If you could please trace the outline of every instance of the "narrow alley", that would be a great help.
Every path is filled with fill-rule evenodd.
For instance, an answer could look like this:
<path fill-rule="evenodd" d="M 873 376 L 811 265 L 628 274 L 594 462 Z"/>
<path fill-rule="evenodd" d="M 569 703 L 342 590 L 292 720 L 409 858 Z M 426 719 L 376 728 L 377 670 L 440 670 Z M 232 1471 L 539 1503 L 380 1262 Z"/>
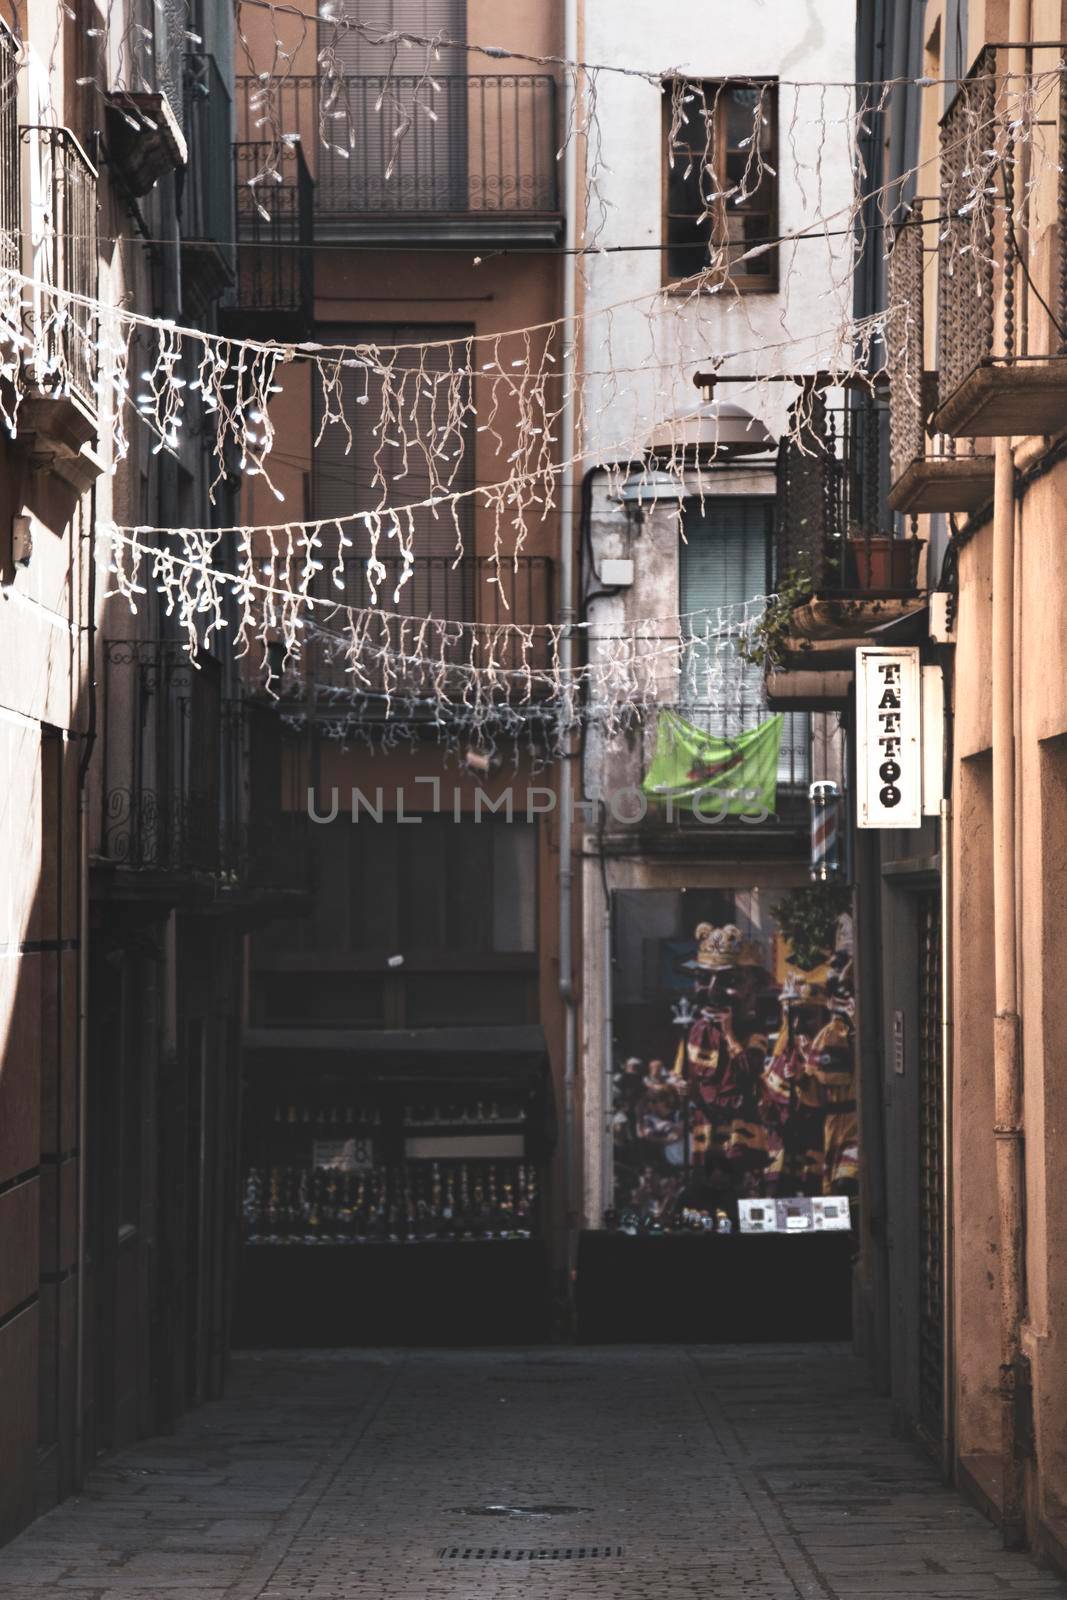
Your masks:
<path fill-rule="evenodd" d="M 948 1487 L 912 1445 L 891 1439 L 886 1403 L 872 1397 L 862 1365 L 843 1345 L 568 1349 L 470 1353 L 336 1352 L 237 1355 L 227 1398 L 187 1416 L 176 1433 L 112 1456 L 89 1477 L 85 1492 L 39 1519 L 0 1554 L 1 1600 L 334 1600 L 404 1600 L 417 1596 L 504 1600 L 513 1595 L 717 1600 L 905 1596 L 923 1600 L 1067 1596 L 1067 1586 L 1021 1555 L 1004 1553 L 995 1529 Z"/>

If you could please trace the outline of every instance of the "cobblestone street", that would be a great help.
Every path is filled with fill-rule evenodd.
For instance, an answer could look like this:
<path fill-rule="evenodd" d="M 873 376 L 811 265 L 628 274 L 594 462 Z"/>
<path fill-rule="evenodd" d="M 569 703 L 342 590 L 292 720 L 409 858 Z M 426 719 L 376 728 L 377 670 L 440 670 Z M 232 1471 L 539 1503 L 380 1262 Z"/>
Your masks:
<path fill-rule="evenodd" d="M 870 1395 L 862 1366 L 842 1347 L 543 1349 L 522 1352 L 242 1354 L 234 1362 L 228 1398 L 194 1413 L 175 1434 L 105 1460 L 80 1495 L 39 1520 L 0 1553 L 0 1600 L 157 1600 L 416 1600 L 506 1600 L 512 1596 L 780 1600 L 790 1597 L 1067 1597 L 1067 1587 L 1024 1556 L 1003 1553 L 994 1529 L 947 1488 L 911 1446 L 889 1438 L 887 1408 Z"/>

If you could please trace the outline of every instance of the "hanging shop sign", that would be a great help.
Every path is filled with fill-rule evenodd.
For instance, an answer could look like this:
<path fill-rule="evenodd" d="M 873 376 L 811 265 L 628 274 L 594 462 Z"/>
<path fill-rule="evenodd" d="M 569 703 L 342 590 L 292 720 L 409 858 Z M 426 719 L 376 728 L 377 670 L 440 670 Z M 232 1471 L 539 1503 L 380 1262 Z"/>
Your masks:
<path fill-rule="evenodd" d="M 860 647 L 856 654 L 857 824 L 859 828 L 913 829 L 920 826 L 923 813 L 922 673 L 918 647 L 897 648 Z"/>

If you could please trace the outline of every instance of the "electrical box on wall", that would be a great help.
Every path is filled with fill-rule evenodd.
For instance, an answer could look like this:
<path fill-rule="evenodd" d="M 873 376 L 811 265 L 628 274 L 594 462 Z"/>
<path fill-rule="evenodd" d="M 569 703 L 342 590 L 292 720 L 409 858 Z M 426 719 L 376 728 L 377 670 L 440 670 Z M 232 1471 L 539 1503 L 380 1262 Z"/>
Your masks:
<path fill-rule="evenodd" d="M 634 581 L 634 563 L 632 559 L 610 558 L 601 561 L 598 574 L 602 587 L 620 588 L 633 586 Z"/>
<path fill-rule="evenodd" d="M 945 591 L 935 591 L 929 595 L 929 637 L 935 642 L 945 644 L 954 644 L 956 639 L 955 630 L 954 597 Z"/>
<path fill-rule="evenodd" d="M 11 539 L 11 557 L 13 565 L 20 567 L 28 566 L 32 558 L 33 550 L 33 519 L 28 513 L 21 513 L 13 517 Z"/>

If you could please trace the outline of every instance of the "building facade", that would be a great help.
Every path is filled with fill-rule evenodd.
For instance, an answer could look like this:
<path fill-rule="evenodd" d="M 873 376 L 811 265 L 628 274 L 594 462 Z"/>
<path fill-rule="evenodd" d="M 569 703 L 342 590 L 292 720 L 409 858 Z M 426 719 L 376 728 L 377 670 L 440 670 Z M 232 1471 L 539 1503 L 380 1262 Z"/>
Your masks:
<path fill-rule="evenodd" d="M 114 596 L 105 528 L 233 523 L 236 477 L 214 472 L 211 416 L 190 389 L 185 433 L 168 436 L 137 396 L 145 381 L 126 359 L 131 317 L 149 318 L 132 341 L 133 359 L 154 366 L 160 319 L 211 333 L 235 278 L 232 171 L 216 155 L 232 141 L 233 36 L 228 16 L 211 7 L 41 7 L 13 13 L 2 31 L 5 383 L 23 391 L 4 449 L 3 642 L 4 831 L 3 1224 L 5 1266 L 0 1325 L 6 1391 L 1 1526 L 5 1536 L 75 1488 L 98 1453 L 168 1427 L 185 1408 L 220 1392 L 228 1340 L 247 924 L 286 902 L 292 852 L 263 853 L 272 805 L 264 796 L 252 826 L 250 770 L 275 733 L 255 721 L 228 653 L 206 642 L 195 665 L 162 599 L 150 588 L 136 611 Z"/>
<path fill-rule="evenodd" d="M 654 56 L 648 57 L 649 17 L 591 3 L 584 8 L 584 49 L 590 60 L 645 62 L 653 72 L 684 63 L 665 85 L 607 74 L 597 88 L 597 119 L 611 170 L 597 171 L 595 149 L 587 155 L 584 237 L 592 244 L 577 290 L 583 321 L 582 621 L 591 659 L 635 633 L 661 642 L 655 708 L 627 735 L 604 733 L 592 715 L 582 771 L 595 822 L 581 831 L 582 937 L 582 1220 L 589 1230 L 626 1214 L 676 1210 L 678 1184 L 699 1209 L 729 1204 L 735 1226 L 738 1195 L 822 1192 L 822 1183 L 779 1172 L 761 1125 L 747 1157 L 688 1085 L 657 1121 L 686 1123 L 676 1141 L 628 1103 L 626 1074 L 698 1078 L 702 1008 L 682 970 L 663 976 L 683 946 L 698 964 L 701 926 L 741 929 L 765 988 L 759 1036 L 777 1030 L 788 948 L 774 913 L 798 891 L 809 892 L 809 786 L 819 779 L 843 786 L 846 755 L 836 715 L 800 702 L 779 714 L 769 703 L 759 660 L 744 658 L 748 629 L 790 563 L 779 492 L 793 416 L 815 373 L 839 365 L 838 329 L 849 308 L 849 266 L 836 238 L 780 248 L 778 238 L 802 229 L 813 183 L 828 214 L 850 202 L 845 143 L 795 79 L 825 78 L 833 104 L 846 103 L 855 58 L 850 13 L 831 29 L 789 6 L 741 16 L 729 36 L 706 36 L 696 7 L 656 19 Z M 692 740 L 719 740 L 737 759 L 755 734 L 775 742 L 769 796 L 709 813 L 683 789 L 676 807 L 657 797 L 656 777 L 671 726 Z M 847 919 L 847 895 L 830 889 L 837 912 Z M 843 392 L 832 387 L 830 405 L 840 411 Z"/>
<path fill-rule="evenodd" d="M 922 541 L 930 607 L 899 626 L 895 638 L 942 672 L 946 710 L 941 818 L 917 830 L 859 836 L 861 924 L 884 951 L 862 990 L 871 1068 L 865 1125 L 868 1161 L 877 1164 L 860 1275 L 863 1337 L 901 1417 L 1003 1529 L 1007 1544 L 1029 1543 L 1062 1564 L 1061 1386 L 1056 1370 L 1061 1305 L 1055 1239 L 1059 1009 L 1053 966 L 1056 870 L 1062 840 L 1059 573 L 1057 546 L 1062 329 L 1060 253 L 1055 241 L 1065 201 L 1059 148 L 1064 122 L 1061 7 L 971 3 L 862 9 L 859 76 L 913 79 L 890 94 L 871 151 L 886 197 L 887 246 L 857 289 L 860 314 L 884 307 L 888 333 L 892 507 Z M 971 211 L 986 241 L 977 246 Z"/>
<path fill-rule="evenodd" d="M 276 191 L 244 189 L 235 325 L 252 334 L 285 325 L 320 345 L 375 351 L 369 378 L 360 360 L 345 363 L 335 409 L 314 376 L 297 378 L 274 403 L 273 482 L 307 519 L 324 522 L 332 570 L 320 592 L 349 618 L 375 601 L 391 612 L 400 656 L 408 619 L 431 617 L 469 642 L 505 624 L 539 629 L 532 664 L 545 667 L 545 630 L 557 620 L 560 524 L 556 508 L 532 516 L 518 557 L 498 562 L 502 526 L 508 552 L 516 534 L 487 489 L 505 479 L 533 393 L 531 345 L 509 331 L 533 326 L 558 347 L 565 195 L 562 165 L 563 88 L 556 70 L 530 63 L 563 50 L 561 7 L 513 6 L 500 18 L 476 4 L 397 0 L 340 39 L 338 91 L 324 87 L 318 57 L 332 24 L 282 19 L 292 62 L 272 114 L 288 140 Z M 509 1298 L 537 1305 L 517 1326 L 535 1337 L 544 1326 L 549 1255 L 562 1293 L 566 1226 L 561 1149 L 542 1124 L 563 1093 L 557 773 L 537 733 L 537 706 L 465 733 L 462 713 L 404 699 L 404 667 L 391 695 L 385 667 L 351 694 L 353 678 L 312 649 L 295 685 L 287 804 L 318 819 L 311 829 L 317 889 L 313 915 L 253 939 L 246 1062 L 248 1182 L 265 1217 L 249 1226 L 256 1240 L 277 1239 L 284 1184 L 297 1185 L 299 1212 L 323 1212 L 306 1194 L 327 1133 L 359 1145 L 356 1166 L 345 1156 L 324 1208 L 361 1238 L 423 1238 L 482 1206 L 503 1216 L 537 1210 L 535 1227 L 473 1229 L 536 1235 L 533 1275 L 498 1297 L 504 1338 Z M 246 15 L 245 58 L 237 73 L 237 176 L 261 161 L 259 71 L 270 66 L 278 17 Z M 431 1336 L 434 1312 L 463 1304 L 462 1287 L 436 1296 L 426 1280 L 419 1309 L 389 1323 L 384 1301 L 400 1304 L 408 1289 L 369 1288 L 343 1336 L 366 1340 Z M 369 520 L 346 535 L 328 519 L 388 504 L 407 516 L 408 554 L 389 544 L 376 580 Z M 454 404 L 459 420 L 440 452 L 458 495 L 454 517 L 426 507 L 437 469 L 416 443 Z M 295 1256 L 252 1247 L 245 1251 L 249 1308 L 271 1302 L 271 1273 Z M 248 482 L 241 511 L 248 524 L 276 521 L 277 503 L 259 478 Z M 473 46 L 489 35 L 524 59 L 497 62 Z M 400 58 L 377 38 L 392 28 L 415 36 Z M 421 78 L 430 35 L 439 35 L 431 92 Z M 270 1337 L 251 1310 L 240 1336 Z M 503 646 L 502 670 L 519 671 L 519 648 Z M 395 427 L 381 423 L 390 395 L 395 387 Z M 344 1257 L 357 1279 L 369 1256 Z M 505 1101 L 521 1119 L 503 1132 Z M 470 1291 L 485 1302 L 482 1265 Z M 493 425 L 474 429 L 474 408 Z"/>

